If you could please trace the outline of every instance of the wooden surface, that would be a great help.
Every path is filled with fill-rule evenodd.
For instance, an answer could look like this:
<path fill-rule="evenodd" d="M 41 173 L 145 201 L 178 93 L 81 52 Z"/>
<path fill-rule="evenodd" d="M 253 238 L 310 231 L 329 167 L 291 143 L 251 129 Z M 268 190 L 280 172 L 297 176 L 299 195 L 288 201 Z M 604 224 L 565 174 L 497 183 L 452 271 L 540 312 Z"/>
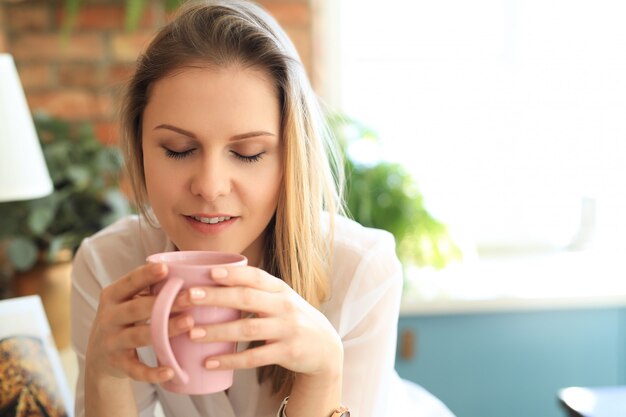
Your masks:
<path fill-rule="evenodd" d="M 70 300 L 71 278 L 71 262 L 63 262 L 50 265 L 40 265 L 28 272 L 17 274 L 14 278 L 14 296 L 40 295 L 52 332 L 57 349 L 63 349 L 69 346 L 70 342 Z"/>

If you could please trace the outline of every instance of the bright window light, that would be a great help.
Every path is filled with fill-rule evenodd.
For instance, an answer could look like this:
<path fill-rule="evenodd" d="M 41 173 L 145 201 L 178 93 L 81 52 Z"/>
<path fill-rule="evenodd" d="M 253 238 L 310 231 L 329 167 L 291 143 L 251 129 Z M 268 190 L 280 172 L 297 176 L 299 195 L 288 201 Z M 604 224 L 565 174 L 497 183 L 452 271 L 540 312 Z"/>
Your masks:
<path fill-rule="evenodd" d="M 626 24 L 626 3 L 622 0 L 583 1 L 579 0 L 487 0 L 463 1 L 389 0 L 385 1 L 341 0 L 339 4 L 339 109 L 377 130 L 385 148 L 384 158 L 403 162 L 413 173 L 434 215 L 469 233 L 479 248 L 558 248 L 588 244 L 591 235 L 595 244 L 612 244 L 626 236 Z"/>

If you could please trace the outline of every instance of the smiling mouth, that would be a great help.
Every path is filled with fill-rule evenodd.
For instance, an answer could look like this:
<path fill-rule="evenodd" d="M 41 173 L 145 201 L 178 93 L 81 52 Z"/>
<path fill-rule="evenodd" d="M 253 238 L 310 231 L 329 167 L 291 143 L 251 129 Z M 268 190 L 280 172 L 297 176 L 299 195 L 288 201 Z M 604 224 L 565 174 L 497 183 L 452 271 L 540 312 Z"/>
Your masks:
<path fill-rule="evenodd" d="M 207 224 L 217 224 L 226 221 L 230 220 L 232 217 L 227 216 L 213 217 L 190 216 L 189 216 L 190 217 L 196 221 Z"/>

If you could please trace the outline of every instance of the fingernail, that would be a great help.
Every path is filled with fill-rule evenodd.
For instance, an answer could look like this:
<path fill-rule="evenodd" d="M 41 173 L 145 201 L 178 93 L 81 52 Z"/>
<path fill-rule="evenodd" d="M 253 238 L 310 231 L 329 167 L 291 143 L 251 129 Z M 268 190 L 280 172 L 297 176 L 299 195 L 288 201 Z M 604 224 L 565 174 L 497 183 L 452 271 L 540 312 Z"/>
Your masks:
<path fill-rule="evenodd" d="M 200 288 L 191 288 L 189 291 L 191 300 L 200 300 L 205 298 L 206 296 L 206 292 L 204 289 Z"/>
<path fill-rule="evenodd" d="M 205 368 L 210 369 L 216 368 L 220 365 L 219 361 L 215 360 L 209 360 L 205 361 Z"/>
<path fill-rule="evenodd" d="M 213 268 L 211 272 L 211 277 L 214 279 L 218 280 L 226 278 L 228 275 L 228 271 L 224 268 Z"/>
<path fill-rule="evenodd" d="M 190 316 L 186 316 L 178 321 L 177 324 L 180 329 L 185 329 L 193 325 L 193 322 L 191 317 Z"/>
<path fill-rule="evenodd" d="M 204 328 L 194 328 L 190 330 L 190 338 L 193 339 L 198 339 L 206 336 L 207 332 Z"/>

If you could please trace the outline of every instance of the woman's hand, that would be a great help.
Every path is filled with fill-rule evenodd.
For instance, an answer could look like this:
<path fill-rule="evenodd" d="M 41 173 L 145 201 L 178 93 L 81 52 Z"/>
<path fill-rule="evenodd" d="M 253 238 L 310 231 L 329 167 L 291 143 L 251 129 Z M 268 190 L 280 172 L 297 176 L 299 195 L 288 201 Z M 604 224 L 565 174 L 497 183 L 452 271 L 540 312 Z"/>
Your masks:
<path fill-rule="evenodd" d="M 171 379 L 174 371 L 165 367 L 152 368 L 139 361 L 136 348 L 151 344 L 150 325 L 146 322 L 150 317 L 155 298 L 149 291 L 150 286 L 164 279 L 167 274 L 167 266 L 162 264 L 150 264 L 139 267 L 102 290 L 98 308 L 89 339 L 86 355 L 86 370 L 92 378 L 111 376 L 119 378 L 129 377 L 135 380 L 158 383 Z M 190 315 L 182 314 L 170 319 L 169 326 L 169 335 L 172 337 L 188 331 L 193 327 L 193 320 Z M 183 307 L 190 307 L 188 293 L 181 293 L 174 304 L 173 311 L 180 312 Z"/>
<path fill-rule="evenodd" d="M 211 369 L 227 369 L 254 368 L 271 364 L 276 364 L 302 375 L 315 376 L 323 376 L 340 374 L 343 366 L 343 347 L 339 336 L 333 327 L 323 314 L 308 303 L 283 281 L 258 268 L 248 266 L 244 267 L 213 268 L 211 277 L 221 286 L 190 288 L 190 299 L 193 304 L 236 308 L 245 312 L 254 313 L 254 317 L 243 318 L 232 322 L 199 326 L 191 330 L 190 337 L 197 342 L 232 341 L 266 341 L 264 345 L 236 353 L 207 358 L 205 366 Z"/>

